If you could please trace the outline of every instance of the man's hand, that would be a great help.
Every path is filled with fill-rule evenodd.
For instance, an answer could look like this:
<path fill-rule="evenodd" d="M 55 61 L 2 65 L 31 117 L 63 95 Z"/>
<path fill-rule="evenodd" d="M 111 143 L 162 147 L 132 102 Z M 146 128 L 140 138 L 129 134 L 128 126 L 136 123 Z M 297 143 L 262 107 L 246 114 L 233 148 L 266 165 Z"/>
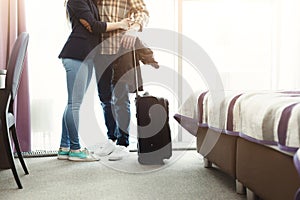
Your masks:
<path fill-rule="evenodd" d="M 124 30 L 128 30 L 130 26 L 130 19 L 128 18 L 126 18 L 124 19 L 119 22 L 119 26 L 121 26 L 119 28 Z"/>
<path fill-rule="evenodd" d="M 141 29 L 141 25 L 137 23 L 133 23 L 132 25 L 131 23 L 129 30 L 127 31 L 126 32 L 123 36 L 121 40 L 121 44 L 124 48 L 128 49 L 132 49 L 135 43 L 137 36 L 137 32 Z"/>
<path fill-rule="evenodd" d="M 121 40 L 121 45 L 126 49 L 132 49 L 135 43 L 137 36 L 137 30 L 133 29 L 131 29 L 127 31 L 126 32 L 123 36 Z"/>

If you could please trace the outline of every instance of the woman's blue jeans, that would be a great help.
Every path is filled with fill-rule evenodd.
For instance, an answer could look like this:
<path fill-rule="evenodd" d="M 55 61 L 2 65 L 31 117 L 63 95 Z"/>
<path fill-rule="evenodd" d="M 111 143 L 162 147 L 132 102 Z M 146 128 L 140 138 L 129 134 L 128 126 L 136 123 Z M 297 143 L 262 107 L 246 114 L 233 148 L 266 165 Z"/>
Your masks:
<path fill-rule="evenodd" d="M 68 101 L 63 115 L 62 126 L 62 134 L 60 146 L 61 147 L 69 148 L 73 150 L 76 150 L 81 148 L 79 140 L 78 130 L 79 118 L 79 111 L 85 94 L 90 82 L 93 70 L 93 61 L 89 60 L 84 62 L 78 60 L 66 58 L 61 60 L 66 71 L 67 88 L 68 96 Z"/>
<path fill-rule="evenodd" d="M 98 95 L 100 99 L 103 110 L 108 139 L 115 141 L 116 139 L 118 145 L 127 146 L 129 145 L 129 137 L 130 111 L 129 89 L 127 83 L 118 84 L 118 87 L 114 87 L 112 83 L 113 73 L 113 67 L 114 63 L 110 63 L 115 56 L 113 55 L 100 55 L 100 54 L 95 57 L 95 67 L 96 77 L 97 81 Z"/>

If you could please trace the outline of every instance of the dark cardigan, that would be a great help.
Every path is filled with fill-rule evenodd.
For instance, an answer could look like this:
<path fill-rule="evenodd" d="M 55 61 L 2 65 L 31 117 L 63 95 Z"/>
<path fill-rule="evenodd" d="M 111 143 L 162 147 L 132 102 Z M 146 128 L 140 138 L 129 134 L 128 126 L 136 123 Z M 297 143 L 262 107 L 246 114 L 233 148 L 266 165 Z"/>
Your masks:
<path fill-rule="evenodd" d="M 96 5 L 93 0 L 69 0 L 67 4 L 67 8 L 72 26 L 72 31 L 69 36 L 58 57 L 61 58 L 69 58 L 83 61 L 86 57 L 100 42 L 100 34 L 106 32 L 107 24 L 106 22 L 101 22 L 99 17 L 99 13 Z M 89 26 L 90 24 L 90 31 L 79 21 L 84 19 Z"/>
<path fill-rule="evenodd" d="M 128 83 L 130 92 L 133 93 L 135 92 L 137 87 L 136 86 L 134 79 L 135 79 L 134 66 L 134 62 L 133 51 L 126 51 L 125 49 L 121 48 L 119 52 L 121 56 L 119 57 L 115 63 L 114 67 L 113 82 L 114 86 L 118 81 Z M 155 68 L 159 68 L 158 62 L 154 59 L 153 55 L 153 51 L 142 43 L 142 41 L 137 38 L 135 45 L 136 68 L 137 72 L 138 87 L 139 91 L 143 91 L 143 83 L 140 65 L 140 61 L 144 64 L 148 64 L 154 67 Z"/>

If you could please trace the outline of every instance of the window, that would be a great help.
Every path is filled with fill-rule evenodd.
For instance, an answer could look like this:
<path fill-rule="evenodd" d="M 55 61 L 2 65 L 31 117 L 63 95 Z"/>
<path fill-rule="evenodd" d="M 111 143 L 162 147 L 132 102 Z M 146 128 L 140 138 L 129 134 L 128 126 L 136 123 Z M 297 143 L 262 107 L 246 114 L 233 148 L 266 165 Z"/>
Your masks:
<path fill-rule="evenodd" d="M 61 134 L 61 126 L 63 113 L 67 99 L 66 89 L 65 72 L 60 60 L 58 59 L 58 55 L 66 40 L 71 30 L 65 15 L 64 1 L 60 0 L 44 1 L 26 0 L 27 16 L 27 28 L 30 35 L 30 43 L 28 51 L 30 86 L 32 136 L 32 150 L 56 150 L 59 146 Z M 145 2 L 150 14 L 150 20 L 147 28 L 161 28 L 176 31 L 177 22 L 176 1 L 172 0 L 146 0 Z M 102 111 L 95 91 L 96 85 L 92 79 L 87 95 L 95 95 L 94 108 L 89 107 L 91 102 L 84 102 L 80 110 L 90 109 L 94 109 L 96 113 L 95 116 L 98 123 L 91 127 L 86 125 L 91 123 L 91 116 L 85 116 L 84 112 L 81 113 L 80 127 L 79 132 L 88 130 L 93 132 L 87 133 L 94 136 L 91 138 L 85 137 L 83 141 L 87 146 L 97 141 L 104 141 L 105 135 L 99 136 L 99 127 L 101 132 L 106 134 Z M 170 101 L 170 119 L 174 115 L 178 107 L 177 102 L 172 96 L 172 91 L 176 89 L 175 81 L 176 75 L 171 75 L 174 82 L 174 88 L 166 88 L 150 83 L 145 85 L 145 90 L 154 95 L 167 97 Z M 154 49 L 155 53 L 155 59 L 158 60 L 160 65 L 166 66 L 176 70 L 177 68 L 176 61 L 174 55 L 162 50 Z M 132 123 L 135 124 L 135 108 L 132 106 Z M 178 125 L 172 120 L 172 129 L 175 130 Z M 133 94 L 131 100 L 133 106 L 134 95 Z M 175 131 L 172 132 L 176 138 Z M 134 125 L 131 130 L 134 132 Z M 164 16 L 167 11 L 167 17 Z M 95 140 L 94 135 L 97 135 Z"/>
<path fill-rule="evenodd" d="M 224 1 L 220 0 L 209 1 L 205 0 L 183 0 L 182 8 L 183 17 L 182 21 L 183 27 L 183 34 L 197 42 L 210 56 L 218 69 L 223 81 L 224 88 L 227 90 L 262 90 L 295 89 L 299 88 L 300 84 L 296 74 L 299 74 L 299 66 L 300 40 L 300 27 L 299 23 L 300 19 L 299 9 L 300 1 L 291 1 L 269 0 L 259 1 L 243 0 L 239 1 L 233 0 Z M 189 73 L 188 70 L 183 73 Z"/>
<path fill-rule="evenodd" d="M 252 1 L 248 0 L 213 0 L 145 0 L 150 16 L 148 28 L 159 28 L 181 33 L 203 48 L 214 63 L 221 77 L 225 90 L 242 90 L 299 89 L 300 83 L 298 76 L 300 72 L 300 36 L 300 1 L 294 0 L 289 1 L 271 0 Z M 32 149 L 58 149 L 61 130 L 61 120 L 67 96 L 66 91 L 65 72 L 60 61 L 57 57 L 70 32 L 70 28 L 65 16 L 64 1 L 60 0 L 42 1 L 26 0 L 27 13 L 27 27 L 30 34 L 30 42 L 28 47 L 30 88 L 32 123 Z M 185 95 L 181 88 L 181 78 L 185 79 L 196 90 L 206 89 L 205 78 L 195 70 L 197 66 L 192 66 L 188 60 L 182 59 L 170 51 L 154 48 L 155 57 L 159 64 L 171 70 L 170 77 L 174 83 L 171 88 L 158 84 L 149 83 L 145 85 L 145 90 L 156 96 L 164 96 L 170 100 L 170 115 L 173 137 L 183 142 L 186 138 L 179 134 L 178 125 L 171 117 L 178 111 L 178 100 Z M 100 112 L 95 114 L 97 122 L 94 129 L 96 135 L 99 128 L 104 132 L 105 128 L 97 97 L 95 93 L 95 81 L 92 80 L 88 95 L 95 95 L 95 104 L 93 109 Z M 183 43 L 181 49 L 181 41 L 178 37 L 174 42 L 174 52 L 183 51 L 188 47 Z M 80 126 L 82 131 L 86 130 L 85 123 L 89 123 L 89 115 L 82 118 L 84 122 Z M 135 120 L 135 115 L 132 115 L 132 124 Z M 89 143 L 95 142 L 93 140 L 85 141 Z M 131 100 L 134 102 L 134 95 Z"/>

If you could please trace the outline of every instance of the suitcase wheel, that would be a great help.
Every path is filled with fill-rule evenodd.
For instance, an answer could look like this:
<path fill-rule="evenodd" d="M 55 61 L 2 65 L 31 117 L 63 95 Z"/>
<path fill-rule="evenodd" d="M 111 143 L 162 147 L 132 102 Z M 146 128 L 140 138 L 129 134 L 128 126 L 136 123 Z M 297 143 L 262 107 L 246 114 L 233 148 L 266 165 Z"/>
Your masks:
<path fill-rule="evenodd" d="M 162 159 L 152 160 L 147 160 L 143 159 L 140 157 L 138 157 L 138 162 L 143 165 L 164 165 L 164 163 Z"/>

